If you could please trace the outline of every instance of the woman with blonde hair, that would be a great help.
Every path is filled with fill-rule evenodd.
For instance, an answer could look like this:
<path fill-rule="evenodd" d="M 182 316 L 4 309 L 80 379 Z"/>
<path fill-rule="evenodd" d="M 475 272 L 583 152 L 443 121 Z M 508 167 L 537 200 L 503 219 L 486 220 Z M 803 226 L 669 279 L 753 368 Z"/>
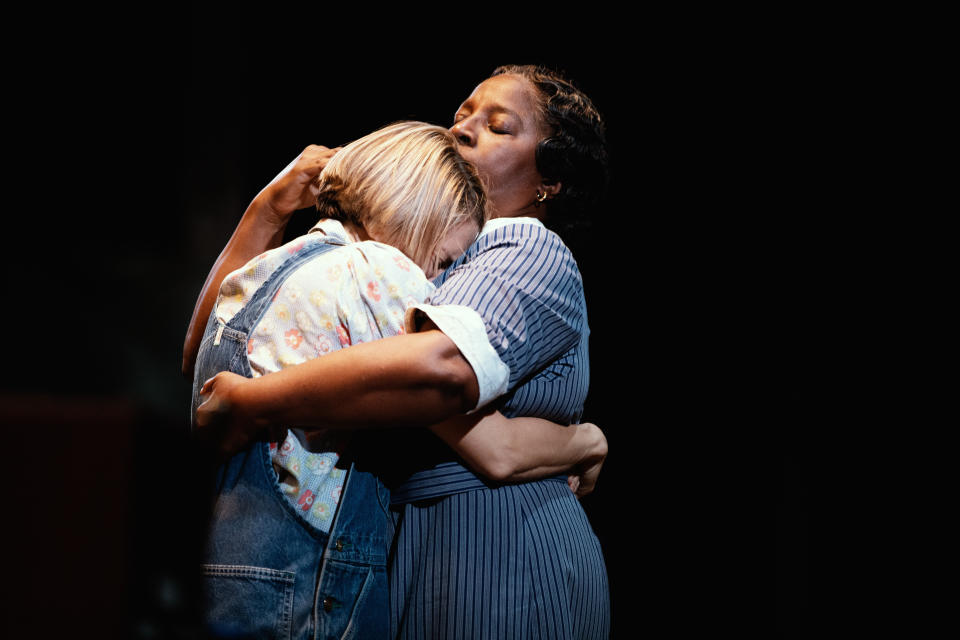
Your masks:
<path fill-rule="evenodd" d="M 194 375 L 193 410 L 203 401 L 202 383 L 223 370 L 249 378 L 264 378 L 350 346 L 404 333 L 407 311 L 423 301 L 435 290 L 429 280 L 473 243 L 486 218 L 486 196 L 474 167 L 458 154 L 453 134 L 440 127 L 414 121 L 389 125 L 348 145 L 327 162 L 311 190 L 322 218 L 307 234 L 261 254 L 224 277 L 199 348 Z M 205 622 L 213 635 L 236 637 L 340 637 L 348 630 L 356 637 L 385 637 L 388 626 L 386 557 L 393 537 L 389 491 L 365 459 L 363 451 L 346 430 L 279 428 L 266 441 L 254 439 L 217 469 L 212 515 L 204 555 Z M 493 460 L 492 443 L 510 422 L 509 432 L 540 442 L 554 438 L 564 468 L 579 459 L 590 436 L 589 425 L 574 442 L 560 427 L 535 419 L 508 420 L 497 412 L 485 418 L 471 436 L 450 442 L 465 459 Z M 453 330 L 453 338 L 467 358 L 482 362 L 489 347 Z M 529 460 L 505 473 L 517 479 L 554 472 L 559 468 Z M 443 438 L 457 427 L 438 425 L 434 431 Z"/>

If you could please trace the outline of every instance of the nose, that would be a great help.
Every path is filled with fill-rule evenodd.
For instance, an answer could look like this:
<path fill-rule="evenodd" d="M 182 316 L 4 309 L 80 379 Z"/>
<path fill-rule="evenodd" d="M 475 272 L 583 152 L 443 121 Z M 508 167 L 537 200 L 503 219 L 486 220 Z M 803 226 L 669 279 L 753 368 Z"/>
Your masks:
<path fill-rule="evenodd" d="M 451 133 L 455 136 L 458 145 L 471 147 L 475 144 L 476 136 L 471 123 L 473 119 L 468 117 L 454 124 L 450 129 Z"/>

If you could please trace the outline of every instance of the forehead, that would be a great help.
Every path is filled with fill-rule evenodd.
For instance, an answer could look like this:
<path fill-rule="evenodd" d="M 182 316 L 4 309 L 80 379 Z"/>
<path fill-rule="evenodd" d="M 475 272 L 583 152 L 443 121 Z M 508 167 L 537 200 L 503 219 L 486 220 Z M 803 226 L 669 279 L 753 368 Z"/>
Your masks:
<path fill-rule="evenodd" d="M 524 77 L 512 74 L 505 74 L 489 78 L 477 86 L 462 106 L 473 110 L 494 109 L 510 111 L 524 118 L 536 118 L 539 108 L 534 86 Z"/>

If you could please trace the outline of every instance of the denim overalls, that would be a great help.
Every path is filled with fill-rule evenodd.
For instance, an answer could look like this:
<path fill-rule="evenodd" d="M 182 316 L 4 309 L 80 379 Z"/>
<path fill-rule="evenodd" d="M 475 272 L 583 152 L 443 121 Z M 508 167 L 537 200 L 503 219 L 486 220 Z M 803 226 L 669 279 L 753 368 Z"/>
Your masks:
<path fill-rule="evenodd" d="M 388 636 L 387 550 L 394 531 L 388 512 L 390 493 L 377 477 L 350 465 L 329 536 L 303 520 L 282 494 L 267 443 L 258 440 L 217 469 L 212 514 L 204 556 L 205 620 L 209 632 L 218 637 L 316 639 L 348 638 L 375 639 Z M 204 381 L 223 370 L 253 377 L 247 358 L 248 334 L 255 328 L 285 279 L 301 264 L 338 245 L 319 235 L 279 266 L 242 309 L 224 326 L 212 312 L 198 354 L 194 380 L 193 411 L 199 405 L 199 391 Z"/>

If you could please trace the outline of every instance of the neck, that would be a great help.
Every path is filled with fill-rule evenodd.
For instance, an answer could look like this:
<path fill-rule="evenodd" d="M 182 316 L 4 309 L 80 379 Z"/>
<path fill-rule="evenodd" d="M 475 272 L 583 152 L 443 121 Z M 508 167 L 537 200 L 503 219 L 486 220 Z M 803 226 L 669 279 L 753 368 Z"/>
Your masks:
<path fill-rule="evenodd" d="M 537 208 L 531 204 L 521 209 L 504 213 L 494 210 L 490 218 L 508 218 L 527 217 L 537 219 L 545 223 L 547 218 L 547 214 L 546 207 L 542 205 Z"/>
<path fill-rule="evenodd" d="M 366 232 L 364 227 L 360 225 L 347 221 L 341 223 L 351 241 L 356 242 L 370 240 L 374 239 Z"/>

